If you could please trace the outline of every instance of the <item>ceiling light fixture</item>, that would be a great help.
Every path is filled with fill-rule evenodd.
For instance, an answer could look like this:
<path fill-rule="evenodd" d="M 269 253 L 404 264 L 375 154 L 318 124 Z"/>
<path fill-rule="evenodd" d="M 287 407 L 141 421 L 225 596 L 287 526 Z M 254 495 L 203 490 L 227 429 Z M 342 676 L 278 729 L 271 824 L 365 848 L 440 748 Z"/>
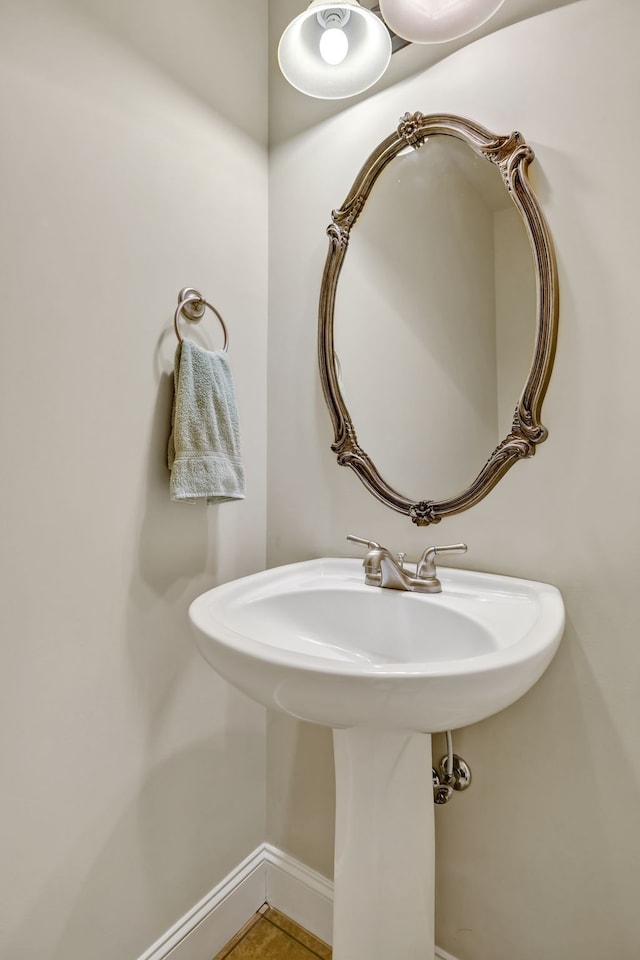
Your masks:
<path fill-rule="evenodd" d="M 504 0 L 379 0 L 381 14 L 390 29 L 399 36 L 413 43 L 441 43 L 464 36 L 484 23 L 501 7 Z"/>
<path fill-rule="evenodd" d="M 282 72 L 291 85 L 309 96 L 325 99 L 342 99 L 365 91 L 385 73 L 391 57 L 392 47 L 390 32 L 378 16 L 355 0 L 312 0 L 307 9 L 292 21 L 283 33 L 278 50 L 278 60 Z"/>

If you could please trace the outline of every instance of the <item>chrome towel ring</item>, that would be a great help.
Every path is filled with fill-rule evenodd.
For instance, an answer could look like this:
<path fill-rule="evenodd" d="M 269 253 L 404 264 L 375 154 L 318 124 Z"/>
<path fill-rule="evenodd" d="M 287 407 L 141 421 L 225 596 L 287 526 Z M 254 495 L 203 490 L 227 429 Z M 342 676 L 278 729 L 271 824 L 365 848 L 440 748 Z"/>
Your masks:
<path fill-rule="evenodd" d="M 178 341 L 182 344 L 183 338 L 180 332 L 178 323 L 180 316 L 190 322 L 198 322 L 204 315 L 207 308 L 216 316 L 222 328 L 224 336 L 223 350 L 227 351 L 229 340 L 228 331 L 225 323 L 220 313 L 212 304 L 205 300 L 199 292 L 193 288 L 183 288 L 178 295 L 178 306 L 174 315 L 174 328 Z"/>

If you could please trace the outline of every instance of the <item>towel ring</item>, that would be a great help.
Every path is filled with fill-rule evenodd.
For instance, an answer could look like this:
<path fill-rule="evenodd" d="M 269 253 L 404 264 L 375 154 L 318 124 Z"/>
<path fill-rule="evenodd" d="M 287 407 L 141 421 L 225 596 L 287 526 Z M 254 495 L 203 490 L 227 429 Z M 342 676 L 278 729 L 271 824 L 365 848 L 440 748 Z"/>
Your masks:
<path fill-rule="evenodd" d="M 174 315 L 174 328 L 178 341 L 182 344 L 183 338 L 178 327 L 178 320 L 181 315 L 190 322 L 198 322 L 204 315 L 207 308 L 215 315 L 221 325 L 224 336 L 223 350 L 227 351 L 229 340 L 228 331 L 222 316 L 214 306 L 203 298 L 199 292 L 193 288 L 183 288 L 178 295 L 178 306 Z"/>

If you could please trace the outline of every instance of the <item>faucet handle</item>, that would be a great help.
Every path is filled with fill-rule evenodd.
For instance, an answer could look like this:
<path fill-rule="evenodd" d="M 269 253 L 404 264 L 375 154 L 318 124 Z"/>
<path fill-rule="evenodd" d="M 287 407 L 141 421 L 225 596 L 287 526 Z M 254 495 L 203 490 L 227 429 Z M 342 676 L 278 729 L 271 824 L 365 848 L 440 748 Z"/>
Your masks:
<path fill-rule="evenodd" d="M 353 542 L 358 543 L 367 547 L 370 549 L 381 549 L 381 545 L 375 541 L 358 537 L 354 535 L 347 535 L 346 539 Z"/>
<path fill-rule="evenodd" d="M 444 552 L 461 553 L 466 553 L 468 549 L 467 545 L 464 543 L 457 543 L 459 544 L 436 546 L 432 548 L 436 554 Z"/>
<path fill-rule="evenodd" d="M 426 578 L 435 578 L 436 572 L 435 558 L 437 554 L 448 552 L 453 553 L 466 553 L 468 548 L 466 544 L 462 543 L 438 546 L 430 546 L 424 552 L 417 566 L 416 576 Z"/>

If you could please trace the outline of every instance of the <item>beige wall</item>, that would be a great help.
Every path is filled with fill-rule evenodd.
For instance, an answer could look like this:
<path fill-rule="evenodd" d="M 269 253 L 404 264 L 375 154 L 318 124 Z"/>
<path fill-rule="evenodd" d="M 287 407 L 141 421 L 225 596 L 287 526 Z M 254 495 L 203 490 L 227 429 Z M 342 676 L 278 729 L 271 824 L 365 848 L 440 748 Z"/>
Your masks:
<path fill-rule="evenodd" d="M 209 585 L 264 567 L 267 211 L 266 104 L 266 5 L 261 1 L 150 3 L 0 0 L 0 289 L 3 371 L 0 380 L 3 451 L 0 505 L 2 645 L 0 678 L 0 955 L 7 960 L 134 960 L 264 839 L 264 712 L 217 678 L 196 653 L 185 615 L 189 601 Z M 246 502 L 209 508 L 169 503 L 165 458 L 175 337 L 171 325 L 176 294 L 183 285 L 198 286 L 227 317 L 242 424 L 249 493 Z"/>
<path fill-rule="evenodd" d="M 414 553 L 428 542 L 469 542 L 468 566 L 551 581 L 562 589 L 569 619 L 564 642 L 548 673 L 524 699 L 505 712 L 457 735 L 456 746 L 474 768 L 474 788 L 438 813 L 437 941 L 462 960 L 601 960 L 605 956 L 636 960 L 640 947 L 640 829 L 640 657 L 637 582 L 640 536 L 635 432 L 640 302 L 637 280 L 637 202 L 632 173 L 640 143 L 634 118 L 640 90 L 640 65 L 637 57 L 640 11 L 636 0 L 584 0 L 485 38 L 418 75 L 284 140 L 273 150 L 271 174 L 269 565 L 315 556 L 350 553 L 344 538 L 350 531 Z M 556 366 L 543 414 L 551 436 L 533 460 L 517 465 L 481 505 L 430 530 L 420 530 L 376 503 L 351 472 L 337 466 L 329 449 L 331 433 L 316 374 L 315 325 L 319 283 L 327 247 L 325 228 L 369 150 L 392 130 L 402 112 L 416 110 L 466 114 L 499 133 L 520 129 L 537 152 L 532 174 L 557 247 L 562 295 L 562 314 Z M 324 873 L 331 872 L 332 763 L 330 733 L 273 717 L 269 737 L 269 838 Z"/>

